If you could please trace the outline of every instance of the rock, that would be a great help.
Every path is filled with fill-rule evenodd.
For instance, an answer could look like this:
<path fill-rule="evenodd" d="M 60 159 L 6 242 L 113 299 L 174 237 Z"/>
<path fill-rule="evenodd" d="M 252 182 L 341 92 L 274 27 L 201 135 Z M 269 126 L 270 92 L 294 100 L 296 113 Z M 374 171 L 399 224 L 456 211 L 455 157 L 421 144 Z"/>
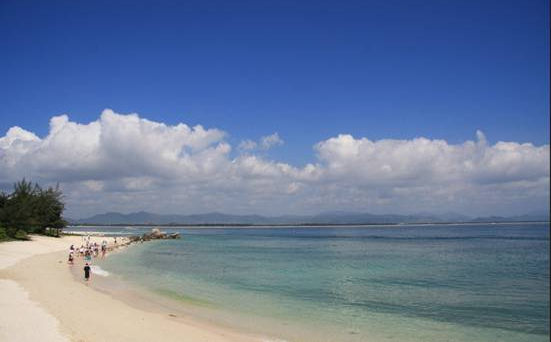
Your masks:
<path fill-rule="evenodd" d="M 153 228 L 151 231 L 150 235 L 153 237 L 159 237 L 163 235 L 164 233 L 159 230 L 161 229 L 157 228 Z"/>
<path fill-rule="evenodd" d="M 140 243 L 146 241 L 161 239 L 178 239 L 181 237 L 180 233 L 174 233 L 168 234 L 164 232 L 160 231 L 161 230 L 157 228 L 153 228 L 150 233 L 146 233 L 140 236 L 127 236 L 128 242 L 124 244 L 127 245 L 134 243 Z"/>

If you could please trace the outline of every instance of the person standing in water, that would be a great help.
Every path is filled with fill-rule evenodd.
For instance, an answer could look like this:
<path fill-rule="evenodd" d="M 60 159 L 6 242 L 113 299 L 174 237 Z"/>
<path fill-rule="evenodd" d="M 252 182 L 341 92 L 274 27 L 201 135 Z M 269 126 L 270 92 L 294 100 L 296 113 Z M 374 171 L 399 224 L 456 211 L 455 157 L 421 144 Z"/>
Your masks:
<path fill-rule="evenodd" d="M 102 258 L 104 258 L 107 250 L 107 241 L 103 240 L 103 241 L 101 246 Z"/>
<path fill-rule="evenodd" d="M 88 263 L 86 263 L 86 265 L 84 267 L 84 275 L 85 281 L 89 281 L 89 280 L 91 273 L 91 269 Z"/>
<path fill-rule="evenodd" d="M 85 259 L 87 266 L 90 262 L 91 264 L 92 258 L 92 253 L 89 249 L 85 251 Z"/>

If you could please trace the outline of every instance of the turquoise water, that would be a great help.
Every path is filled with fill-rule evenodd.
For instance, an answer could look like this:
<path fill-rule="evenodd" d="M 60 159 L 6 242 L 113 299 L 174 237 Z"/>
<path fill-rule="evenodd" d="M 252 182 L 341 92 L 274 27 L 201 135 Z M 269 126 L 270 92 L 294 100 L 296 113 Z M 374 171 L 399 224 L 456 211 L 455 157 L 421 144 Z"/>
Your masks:
<path fill-rule="evenodd" d="M 115 254 L 101 262 L 101 267 L 129 281 L 198 309 L 225 323 L 289 341 L 549 341 L 549 224 L 498 224 L 494 225 L 448 225 L 375 227 L 273 228 L 180 229 L 184 239 L 146 243 Z"/>

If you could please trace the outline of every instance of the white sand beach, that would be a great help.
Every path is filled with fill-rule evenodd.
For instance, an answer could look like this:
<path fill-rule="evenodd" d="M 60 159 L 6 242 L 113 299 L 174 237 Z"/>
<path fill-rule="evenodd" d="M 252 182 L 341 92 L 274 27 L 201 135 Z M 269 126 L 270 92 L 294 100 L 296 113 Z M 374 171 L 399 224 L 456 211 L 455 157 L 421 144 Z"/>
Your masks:
<path fill-rule="evenodd" d="M 250 336 L 227 328 L 185 317 L 175 317 L 134 307 L 105 293 L 95 290 L 83 281 L 74 278 L 69 267 L 83 267 L 79 262 L 72 266 L 67 265 L 68 248 L 71 244 L 80 245 L 82 241 L 80 236 L 69 236 L 58 239 L 38 236 L 33 236 L 32 241 L 24 242 L 8 242 L 0 244 L 0 330 L 0 341 L 13 342 L 65 342 L 72 341 L 77 342 L 170 341 L 209 342 L 261 341 L 258 337 Z M 101 242 L 102 237 L 92 237 L 92 241 Z"/>

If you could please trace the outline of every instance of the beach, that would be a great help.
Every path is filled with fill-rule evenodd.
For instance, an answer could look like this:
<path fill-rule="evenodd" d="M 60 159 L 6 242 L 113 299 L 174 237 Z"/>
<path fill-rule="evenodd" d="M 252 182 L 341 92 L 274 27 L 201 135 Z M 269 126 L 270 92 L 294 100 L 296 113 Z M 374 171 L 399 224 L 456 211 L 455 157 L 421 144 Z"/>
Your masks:
<path fill-rule="evenodd" d="M 113 241 L 113 236 L 117 236 L 119 247 L 92 261 L 92 276 L 89 282 L 84 282 L 84 258 L 77 257 L 73 266 L 66 263 L 70 245 L 81 246 L 82 236 L 67 236 L 59 239 L 36 236 L 29 242 L 0 243 L 0 341 L 197 341 L 390 342 L 394 341 L 425 342 L 452 341 L 541 342 L 549 340 L 549 257 L 549 239 L 548 224 L 519 224 L 487 225 L 473 224 L 462 227 L 434 225 L 430 226 L 289 228 L 167 228 L 167 234 L 179 233 L 185 238 L 144 242 L 126 246 L 128 229 L 117 227 L 98 228 L 96 234 L 111 234 L 111 237 L 92 237 L 91 242 Z M 133 235 L 151 232 L 151 226 L 131 230 Z M 87 228 L 81 228 L 79 234 L 87 234 Z"/>
<path fill-rule="evenodd" d="M 0 322 L 0 341 L 80 342 L 121 341 L 208 341 L 212 342 L 259 341 L 259 338 L 204 322 L 197 321 L 190 317 L 175 317 L 153 311 L 145 311 L 92 288 L 82 280 L 72 275 L 71 268 L 82 268 L 82 261 L 78 259 L 73 266 L 67 264 L 68 249 L 70 245 L 80 246 L 83 239 L 79 236 L 68 236 L 61 238 L 51 238 L 33 235 L 32 241 L 20 241 L 0 243 L 0 314 L 3 318 Z M 101 242 L 104 238 L 92 236 L 92 241 Z M 94 282 L 94 274 L 89 282 Z"/>

